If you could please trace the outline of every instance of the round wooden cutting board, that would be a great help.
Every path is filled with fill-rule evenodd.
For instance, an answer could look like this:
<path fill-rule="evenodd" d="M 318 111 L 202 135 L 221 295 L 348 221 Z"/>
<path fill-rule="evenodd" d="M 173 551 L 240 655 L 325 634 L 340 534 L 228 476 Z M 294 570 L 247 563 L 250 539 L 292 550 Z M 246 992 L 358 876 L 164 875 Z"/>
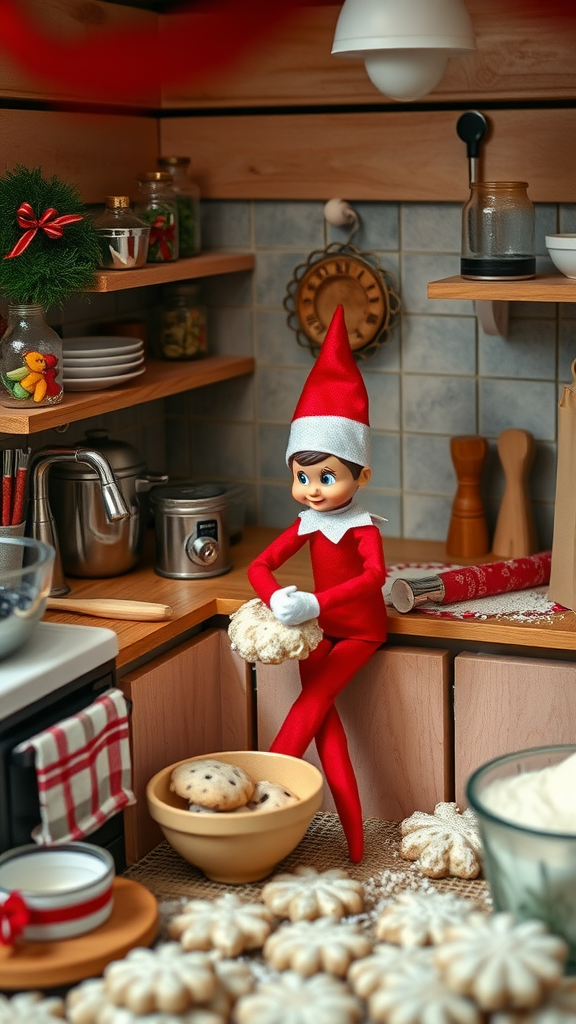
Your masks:
<path fill-rule="evenodd" d="M 114 904 L 111 916 L 103 925 L 84 935 L 63 941 L 18 943 L 12 947 L 0 946 L 0 990 L 17 990 L 54 988 L 91 977 L 98 977 L 109 962 L 124 957 L 129 950 L 137 946 L 149 946 L 156 936 L 158 924 L 158 907 L 156 899 L 149 890 L 137 882 L 118 876 L 113 882 Z"/>

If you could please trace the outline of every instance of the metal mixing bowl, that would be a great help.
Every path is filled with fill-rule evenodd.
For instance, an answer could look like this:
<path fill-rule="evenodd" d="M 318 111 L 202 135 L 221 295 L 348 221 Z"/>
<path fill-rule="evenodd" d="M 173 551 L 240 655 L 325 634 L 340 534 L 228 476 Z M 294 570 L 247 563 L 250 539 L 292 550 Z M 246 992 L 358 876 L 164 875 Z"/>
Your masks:
<path fill-rule="evenodd" d="M 52 574 L 55 552 L 53 547 L 35 539 L 26 537 L 0 537 L 0 660 L 7 658 L 24 645 L 37 623 L 43 616 L 51 586 Z"/>
<path fill-rule="evenodd" d="M 132 227 L 122 228 L 97 228 L 101 252 L 100 266 L 107 269 L 133 269 L 143 266 L 146 262 L 149 244 L 150 226 L 145 226 L 141 228 Z"/>

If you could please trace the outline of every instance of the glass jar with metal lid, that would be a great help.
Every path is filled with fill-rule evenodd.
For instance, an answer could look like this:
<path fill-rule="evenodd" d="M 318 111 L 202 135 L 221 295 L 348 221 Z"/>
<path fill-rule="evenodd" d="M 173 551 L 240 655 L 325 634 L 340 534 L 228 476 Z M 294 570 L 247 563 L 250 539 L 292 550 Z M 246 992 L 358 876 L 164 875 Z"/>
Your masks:
<path fill-rule="evenodd" d="M 171 175 L 160 171 L 150 171 L 138 177 L 139 189 L 139 196 L 135 206 L 135 214 L 150 226 L 150 232 L 147 261 L 157 263 L 178 260 L 179 252 L 178 213 L 176 196 L 172 186 Z"/>
<path fill-rule="evenodd" d="M 188 170 L 190 163 L 190 157 L 162 156 L 157 159 L 158 166 L 161 170 L 170 174 L 177 201 L 179 224 L 179 257 L 190 257 L 198 254 L 201 248 L 200 233 L 200 190 L 196 183 L 189 177 Z"/>
<path fill-rule="evenodd" d="M 185 481 L 153 488 L 150 499 L 155 521 L 156 552 L 155 570 L 160 576 L 179 579 L 188 579 L 216 576 L 228 572 L 231 568 L 229 537 L 227 523 L 227 512 L 228 498 L 225 486 Z"/>
<path fill-rule="evenodd" d="M 151 226 L 132 212 L 129 196 L 107 196 L 105 211 L 93 220 L 98 234 L 101 252 L 100 266 L 107 269 L 133 269 L 141 266 L 146 263 Z"/>

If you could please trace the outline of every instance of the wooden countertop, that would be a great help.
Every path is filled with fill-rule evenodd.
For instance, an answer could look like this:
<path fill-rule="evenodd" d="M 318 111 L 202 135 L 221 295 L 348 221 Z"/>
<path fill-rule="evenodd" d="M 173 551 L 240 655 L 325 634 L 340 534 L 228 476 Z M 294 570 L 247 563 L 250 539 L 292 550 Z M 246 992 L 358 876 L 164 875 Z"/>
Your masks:
<path fill-rule="evenodd" d="M 128 574 L 108 579 L 68 579 L 73 596 L 88 598 L 104 597 L 154 601 L 169 604 L 174 612 L 173 619 L 163 622 L 134 622 L 99 618 L 61 612 L 46 612 L 44 621 L 107 627 L 116 631 L 119 642 L 118 669 L 125 669 L 214 615 L 228 615 L 254 595 L 246 576 L 247 565 L 279 533 L 276 529 L 261 527 L 246 527 L 241 542 L 232 546 L 233 569 L 227 574 L 199 580 L 176 580 L 159 577 L 153 569 L 153 535 L 149 537 L 148 552 L 140 566 Z M 551 622 L 520 623 L 509 620 L 460 620 L 435 618 L 418 611 L 402 615 L 392 608 L 389 612 L 389 641 L 399 643 L 406 637 L 462 642 L 509 645 L 552 651 L 576 651 L 576 614 L 569 612 L 553 616 Z M 443 542 L 385 538 L 384 543 L 387 564 L 428 561 L 449 562 Z M 312 589 L 312 578 L 306 546 L 276 574 L 283 586 L 294 582 L 303 589 Z M 480 561 L 495 560 L 488 557 Z"/>

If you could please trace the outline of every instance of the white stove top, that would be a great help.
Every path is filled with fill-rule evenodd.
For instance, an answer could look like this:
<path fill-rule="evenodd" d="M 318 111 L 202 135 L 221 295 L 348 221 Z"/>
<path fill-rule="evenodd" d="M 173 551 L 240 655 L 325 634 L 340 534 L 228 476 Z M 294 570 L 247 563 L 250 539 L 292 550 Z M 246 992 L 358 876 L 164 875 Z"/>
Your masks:
<path fill-rule="evenodd" d="M 97 627 L 41 622 L 36 627 L 25 646 L 0 663 L 0 719 L 4 718 L 112 659 L 118 654 L 118 638 L 113 630 Z"/>

